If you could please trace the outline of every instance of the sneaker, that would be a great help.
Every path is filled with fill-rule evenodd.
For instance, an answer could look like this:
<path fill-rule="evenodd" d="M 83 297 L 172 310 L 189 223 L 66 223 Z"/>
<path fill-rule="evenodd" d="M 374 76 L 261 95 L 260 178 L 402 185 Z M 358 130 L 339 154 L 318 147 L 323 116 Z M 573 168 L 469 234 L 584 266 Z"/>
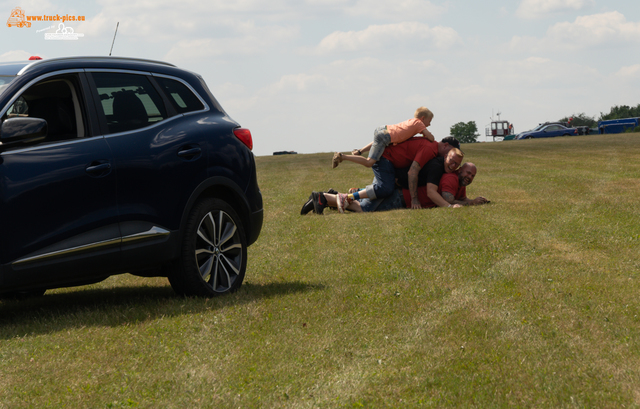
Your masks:
<path fill-rule="evenodd" d="M 303 215 L 305 215 L 314 210 L 312 195 L 310 195 L 308 201 L 302 206 L 300 214 Z"/>
<path fill-rule="evenodd" d="M 310 195 L 308 201 L 302 206 L 300 214 L 305 215 L 314 210 L 313 199 L 312 195 Z M 330 189 L 323 193 L 336 194 L 336 195 L 339 193 L 335 189 L 331 188 Z"/>
<path fill-rule="evenodd" d="M 337 207 L 340 213 L 344 213 L 345 210 L 349 205 L 348 195 L 343 193 L 339 193 L 336 198 L 337 200 Z"/>
<path fill-rule="evenodd" d="M 318 214 L 322 214 L 325 207 L 327 207 L 327 202 L 325 197 L 323 193 L 321 192 L 314 192 L 316 191 L 312 192 L 312 201 L 314 209 L 314 213 Z"/>
<path fill-rule="evenodd" d="M 343 159 L 342 157 L 342 153 L 338 152 L 336 152 L 333 157 L 332 164 L 332 168 L 336 168 L 337 167 L 339 163 L 341 163 Z"/>

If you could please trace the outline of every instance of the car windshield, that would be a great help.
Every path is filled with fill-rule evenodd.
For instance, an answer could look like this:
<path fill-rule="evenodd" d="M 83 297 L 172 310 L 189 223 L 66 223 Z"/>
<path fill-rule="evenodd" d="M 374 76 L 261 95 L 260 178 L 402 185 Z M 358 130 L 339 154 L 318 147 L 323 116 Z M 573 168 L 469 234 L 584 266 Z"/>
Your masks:
<path fill-rule="evenodd" d="M 0 76 L 0 96 L 8 86 L 16 77 L 14 76 Z"/>
<path fill-rule="evenodd" d="M 542 129 L 546 124 L 541 124 L 539 125 L 530 131 L 530 132 L 533 131 L 538 131 Z"/>

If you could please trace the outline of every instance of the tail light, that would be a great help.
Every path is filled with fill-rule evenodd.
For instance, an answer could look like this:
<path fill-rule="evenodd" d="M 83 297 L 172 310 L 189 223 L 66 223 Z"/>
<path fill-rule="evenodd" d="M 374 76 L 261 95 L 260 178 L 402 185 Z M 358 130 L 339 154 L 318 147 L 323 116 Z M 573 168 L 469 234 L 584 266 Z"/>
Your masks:
<path fill-rule="evenodd" d="M 245 144 L 251 151 L 253 147 L 252 136 L 250 130 L 245 128 L 235 128 L 233 131 L 234 135 L 244 144 Z"/>

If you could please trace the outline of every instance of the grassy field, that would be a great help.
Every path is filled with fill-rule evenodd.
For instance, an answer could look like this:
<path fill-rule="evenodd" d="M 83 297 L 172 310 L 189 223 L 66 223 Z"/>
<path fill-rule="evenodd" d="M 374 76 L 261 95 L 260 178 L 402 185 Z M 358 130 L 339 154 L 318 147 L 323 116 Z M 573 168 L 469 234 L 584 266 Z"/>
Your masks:
<path fill-rule="evenodd" d="M 467 191 L 470 197 L 481 195 L 493 201 L 490 205 L 458 209 L 406 210 L 366 214 L 298 215 L 311 191 L 365 186 L 372 178 L 371 170 L 347 162 L 331 170 L 331 153 L 256 158 L 265 207 L 265 224 L 259 241 L 250 248 L 246 282 L 236 294 L 213 299 L 187 299 L 174 296 L 165 279 L 142 279 L 123 274 L 92 286 L 48 291 L 44 298 L 0 302 L 0 408 L 202 408 L 515 407 L 640 407 L 640 134 L 592 136 L 464 145 L 465 159 L 478 165 L 478 175 Z"/>

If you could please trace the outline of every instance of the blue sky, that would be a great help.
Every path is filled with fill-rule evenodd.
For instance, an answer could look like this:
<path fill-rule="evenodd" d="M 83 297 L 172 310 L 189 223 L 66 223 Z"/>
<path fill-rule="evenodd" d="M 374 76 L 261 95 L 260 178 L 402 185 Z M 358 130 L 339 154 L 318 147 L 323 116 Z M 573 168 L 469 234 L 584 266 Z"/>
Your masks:
<path fill-rule="evenodd" d="M 293 150 L 301 153 L 345 151 L 361 147 L 370 141 L 375 127 L 407 120 L 418 106 L 428 106 L 436 115 L 429 130 L 441 140 L 456 122 L 475 121 L 484 140 L 484 129 L 493 113 L 502 112 L 502 118 L 513 122 L 517 132 L 529 129 L 540 123 L 576 113 L 597 116 L 614 105 L 637 105 L 640 101 L 640 3 L 636 0 L 495 0 L 477 1 L 365 0 L 243 0 L 231 1 L 102 0 L 98 1 L 0 0 L 0 15 L 7 19 L 14 7 L 22 7 L 28 15 L 65 14 L 86 16 L 85 23 L 66 23 L 83 36 L 76 41 L 46 41 L 43 34 L 54 31 L 50 22 L 35 22 L 31 28 L 1 27 L 4 48 L 0 51 L 0 61 L 20 60 L 36 54 L 45 58 L 81 55 L 108 55 L 117 22 L 119 27 L 112 55 L 164 60 L 201 74 L 230 116 L 252 131 L 256 155 L 267 155 L 280 150 Z"/>

